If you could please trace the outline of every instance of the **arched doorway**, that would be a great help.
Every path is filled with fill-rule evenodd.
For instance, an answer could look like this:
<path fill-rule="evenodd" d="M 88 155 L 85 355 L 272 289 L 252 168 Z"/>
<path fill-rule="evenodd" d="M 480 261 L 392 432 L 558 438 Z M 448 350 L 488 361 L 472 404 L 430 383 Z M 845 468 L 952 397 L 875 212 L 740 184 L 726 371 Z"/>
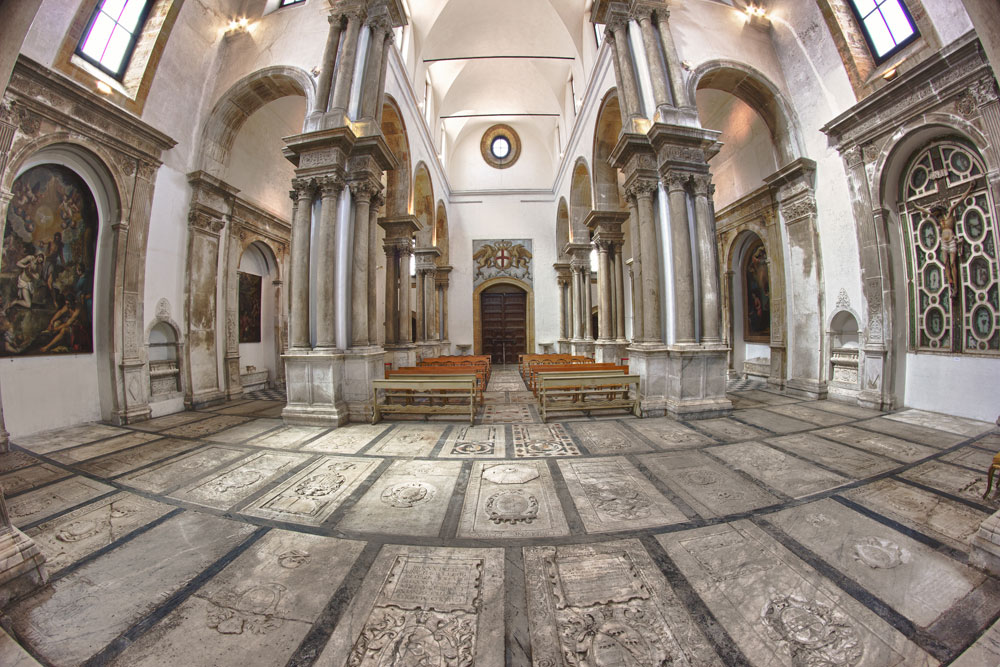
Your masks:
<path fill-rule="evenodd" d="M 475 290 L 473 304 L 475 340 L 475 354 L 490 354 L 494 363 L 516 363 L 518 355 L 534 351 L 533 293 L 529 286 L 518 280 L 507 278 L 495 278 L 485 282 Z"/>
<path fill-rule="evenodd" d="M 280 374 L 280 307 L 278 290 L 275 283 L 280 279 L 278 263 L 271 249 L 259 241 L 250 244 L 244 251 L 239 261 L 238 274 L 237 315 L 241 384 L 244 392 L 274 386 Z"/>

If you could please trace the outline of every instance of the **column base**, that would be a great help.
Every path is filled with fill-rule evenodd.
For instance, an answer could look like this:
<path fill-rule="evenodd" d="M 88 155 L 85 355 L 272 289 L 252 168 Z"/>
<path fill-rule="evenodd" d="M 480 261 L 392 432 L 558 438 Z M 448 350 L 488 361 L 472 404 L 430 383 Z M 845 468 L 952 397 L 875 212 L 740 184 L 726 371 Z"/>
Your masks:
<path fill-rule="evenodd" d="M 599 340 L 595 341 L 594 350 L 594 357 L 596 362 L 601 363 L 609 363 L 620 364 L 622 358 L 629 356 L 626 352 L 627 344 L 628 343 L 610 340 Z"/>
<path fill-rule="evenodd" d="M 574 339 L 572 342 L 572 355 L 585 356 L 593 358 L 595 353 L 595 343 L 593 340 L 581 339 Z"/>
<path fill-rule="evenodd" d="M 419 361 L 425 358 L 438 357 L 440 348 L 438 341 L 421 341 L 415 343 L 416 351 L 416 360 Z"/>
<path fill-rule="evenodd" d="M 7 606 L 10 601 L 23 596 L 44 585 L 49 579 L 44 567 L 45 557 L 35 543 L 16 527 L 12 526 L 0 533 L 0 608 Z"/>
<path fill-rule="evenodd" d="M 241 358 L 238 355 L 225 358 L 225 365 L 227 377 L 226 399 L 231 400 L 236 399 L 241 397 L 243 393 L 239 363 Z"/>
<path fill-rule="evenodd" d="M 799 397 L 819 400 L 827 398 L 828 391 L 826 382 L 822 382 L 814 379 L 795 378 L 791 378 L 786 382 L 785 391 L 788 395 Z"/>
<path fill-rule="evenodd" d="M 728 349 L 723 343 L 695 345 L 678 345 L 669 347 L 667 407 L 667 414 L 676 419 L 705 419 L 726 416 L 732 413 L 732 404 L 726 395 L 727 357 Z"/>
<path fill-rule="evenodd" d="M 283 355 L 286 379 L 287 404 L 282 413 L 283 420 L 289 425 L 313 425 L 338 427 L 348 421 L 349 411 L 343 397 L 344 363 L 344 353 L 336 350 L 295 350 Z"/>
<path fill-rule="evenodd" d="M 984 570 L 995 576 L 1000 576 L 1000 510 L 983 521 L 977 533 L 970 539 L 969 563 Z"/>
<path fill-rule="evenodd" d="M 343 398 L 347 406 L 349 422 L 370 423 L 373 407 L 371 381 L 384 378 L 384 349 L 377 345 L 347 349 L 344 354 L 344 369 Z"/>
<path fill-rule="evenodd" d="M 394 369 L 416 365 L 417 356 L 415 344 L 410 343 L 405 344 L 389 344 L 385 346 L 384 363 L 391 363 Z"/>
<path fill-rule="evenodd" d="M 116 425 L 124 425 L 136 423 L 150 419 L 152 413 L 146 394 L 148 379 L 148 372 L 145 364 L 134 361 L 125 361 L 120 364 L 125 394 L 124 399 L 124 408 L 114 412 L 111 416 L 111 421 Z"/>
<path fill-rule="evenodd" d="M 556 348 L 559 354 L 572 354 L 572 344 L 570 339 L 559 339 L 556 344 Z"/>

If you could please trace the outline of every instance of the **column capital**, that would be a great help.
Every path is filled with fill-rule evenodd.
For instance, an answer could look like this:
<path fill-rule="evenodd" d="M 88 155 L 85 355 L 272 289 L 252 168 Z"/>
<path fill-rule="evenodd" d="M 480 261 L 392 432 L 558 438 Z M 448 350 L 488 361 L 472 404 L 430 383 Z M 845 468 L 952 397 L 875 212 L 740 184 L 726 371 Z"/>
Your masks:
<path fill-rule="evenodd" d="M 355 180 L 349 182 L 350 189 L 356 201 L 373 203 L 381 192 L 382 186 L 373 182 L 369 179 Z"/>
<path fill-rule="evenodd" d="M 656 191 L 658 186 L 656 181 L 651 179 L 637 179 L 626 187 L 626 196 L 635 200 L 644 199 L 652 199 Z"/>
<path fill-rule="evenodd" d="M 345 187 L 345 182 L 342 176 L 338 174 L 330 174 L 321 176 L 316 179 L 316 186 L 322 197 L 339 196 Z"/>
<path fill-rule="evenodd" d="M 686 190 L 687 184 L 691 180 L 693 175 L 688 172 L 676 170 L 669 170 L 662 176 L 662 180 L 668 192 L 672 193 L 679 190 Z"/>
<path fill-rule="evenodd" d="M 292 181 L 292 189 L 289 194 L 293 201 L 300 201 L 304 199 L 312 197 L 317 187 L 317 183 L 315 178 L 308 177 L 306 178 L 294 178 Z"/>
<path fill-rule="evenodd" d="M 714 190 L 714 187 L 712 183 L 712 178 L 710 174 L 695 174 L 691 176 L 692 189 L 695 195 L 699 197 L 711 197 L 712 190 Z"/>

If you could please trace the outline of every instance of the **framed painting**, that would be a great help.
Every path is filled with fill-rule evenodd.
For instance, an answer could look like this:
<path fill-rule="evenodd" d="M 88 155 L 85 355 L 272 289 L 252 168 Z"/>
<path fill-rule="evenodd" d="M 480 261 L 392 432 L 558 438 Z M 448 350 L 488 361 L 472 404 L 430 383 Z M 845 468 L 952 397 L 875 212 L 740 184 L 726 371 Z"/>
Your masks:
<path fill-rule="evenodd" d="M 64 165 L 43 164 L 31 168 L 16 178 L 12 187 L 12 199 L 8 207 L 0 267 L 0 357 L 40 355 L 86 354 L 93 352 L 94 273 L 99 221 L 95 197 L 82 177 Z"/>
<path fill-rule="evenodd" d="M 256 343 L 261 342 L 261 289 L 262 281 L 261 276 L 239 272 L 238 314 L 239 324 L 239 343 Z"/>
<path fill-rule="evenodd" d="M 744 276 L 744 336 L 744 341 L 770 343 L 770 296 L 767 254 L 762 242 L 758 239 L 750 247 L 745 255 Z"/>

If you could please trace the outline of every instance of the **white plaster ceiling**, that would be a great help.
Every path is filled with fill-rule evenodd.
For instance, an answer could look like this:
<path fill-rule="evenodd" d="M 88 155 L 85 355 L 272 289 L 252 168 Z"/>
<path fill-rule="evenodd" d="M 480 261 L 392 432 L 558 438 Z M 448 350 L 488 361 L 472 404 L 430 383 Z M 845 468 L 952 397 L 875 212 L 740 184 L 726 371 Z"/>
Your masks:
<path fill-rule="evenodd" d="M 520 135 L 554 139 L 557 122 L 565 130 L 574 120 L 567 117 L 566 93 L 569 77 L 574 74 L 578 97 L 584 87 L 581 51 L 585 30 L 584 17 L 591 0 L 409 0 L 410 20 L 413 33 L 415 61 L 413 71 L 416 91 L 422 91 L 428 72 L 432 89 L 434 115 L 429 122 L 436 137 L 443 123 L 446 146 L 455 146 L 492 124 L 501 122 L 512 126 Z M 557 160 L 556 150 L 548 150 L 544 153 Z M 447 118 L 456 115 L 473 115 L 477 117 Z"/>

